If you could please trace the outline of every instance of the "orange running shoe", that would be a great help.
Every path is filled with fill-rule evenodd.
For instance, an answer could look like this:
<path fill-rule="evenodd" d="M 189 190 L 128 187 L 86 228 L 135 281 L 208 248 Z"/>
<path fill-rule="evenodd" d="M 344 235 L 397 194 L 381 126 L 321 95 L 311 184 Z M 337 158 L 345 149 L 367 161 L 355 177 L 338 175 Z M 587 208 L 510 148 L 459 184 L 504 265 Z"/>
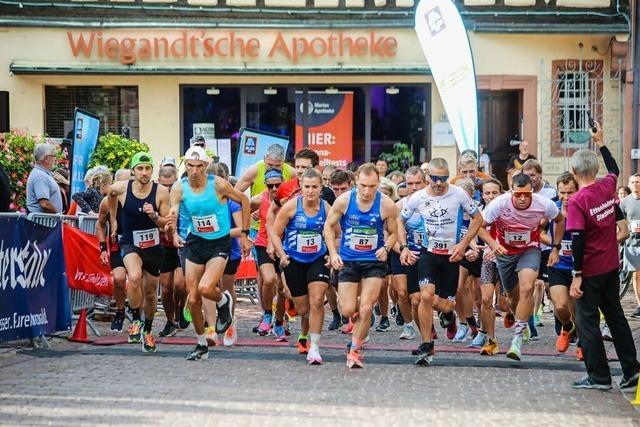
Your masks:
<path fill-rule="evenodd" d="M 154 338 L 150 332 L 145 332 L 143 338 L 142 352 L 155 352 L 158 350 L 157 349 Z"/>
<path fill-rule="evenodd" d="M 347 355 L 346 362 L 346 366 L 351 369 L 357 368 L 361 369 L 364 368 L 363 361 L 363 354 L 361 349 L 351 349 Z"/>
<path fill-rule="evenodd" d="M 299 354 L 308 354 L 309 347 L 309 343 L 306 337 L 299 335 L 296 345 Z"/>
<path fill-rule="evenodd" d="M 570 331 L 567 331 L 563 329 L 562 329 L 560 334 L 557 338 L 556 343 L 556 347 L 557 351 L 563 353 L 567 351 L 569 347 L 571 338 L 571 334 L 572 334 L 575 328 L 575 326 L 574 325 Z"/>
<path fill-rule="evenodd" d="M 344 334 L 348 334 L 352 333 L 354 327 L 354 323 L 350 318 L 349 322 L 342 327 L 341 332 Z"/>
<path fill-rule="evenodd" d="M 583 353 L 581 347 L 577 347 L 576 350 L 576 358 L 578 361 L 582 361 L 584 360 Z"/>
<path fill-rule="evenodd" d="M 503 324 L 505 328 L 509 329 L 513 327 L 515 323 L 515 317 L 513 313 L 509 312 L 507 313 L 506 313 L 503 319 Z"/>

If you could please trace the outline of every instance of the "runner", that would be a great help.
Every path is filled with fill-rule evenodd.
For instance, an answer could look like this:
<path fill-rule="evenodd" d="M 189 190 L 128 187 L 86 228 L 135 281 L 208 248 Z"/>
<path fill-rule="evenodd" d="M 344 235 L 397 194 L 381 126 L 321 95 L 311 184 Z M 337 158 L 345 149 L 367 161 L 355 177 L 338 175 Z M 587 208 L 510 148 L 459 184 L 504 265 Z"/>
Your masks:
<path fill-rule="evenodd" d="M 110 327 L 111 332 L 122 332 L 125 315 L 126 285 L 126 271 L 119 248 L 119 238 L 121 233 L 116 232 L 115 238 L 109 240 L 109 244 L 107 244 L 106 233 L 106 227 L 109 220 L 109 210 L 108 197 L 104 197 L 101 202 L 99 208 L 98 219 L 96 223 L 96 234 L 99 241 L 101 253 L 101 262 L 106 265 L 108 262 L 111 267 L 111 272 L 113 280 L 113 294 L 116 304 L 116 313 Z M 128 169 L 119 169 L 114 176 L 116 182 L 121 181 L 130 181 L 132 172 Z M 116 212 L 117 222 L 121 227 L 121 205 L 118 201 L 117 211 Z"/>
<path fill-rule="evenodd" d="M 326 246 L 322 239 L 322 233 L 325 221 L 330 208 L 328 203 L 320 199 L 320 193 L 322 186 L 322 174 L 311 168 L 305 171 L 301 180 L 302 188 L 302 195 L 288 201 L 278 213 L 271 236 L 275 251 L 280 260 L 280 265 L 284 269 L 285 283 L 285 293 L 293 299 L 297 313 L 304 318 L 308 318 L 310 338 L 310 345 L 307 356 L 308 364 L 317 365 L 322 363 L 318 345 L 320 340 L 324 316 L 324 300 L 330 277 L 326 257 Z M 281 237 L 284 232 L 284 246 Z"/>
<path fill-rule="evenodd" d="M 186 247 L 185 278 L 189 295 L 187 307 L 197 335 L 197 344 L 194 350 L 187 355 L 187 360 L 199 360 L 208 358 L 208 345 L 205 333 L 202 306 L 202 297 L 216 302 L 218 313 L 215 331 L 223 334 L 233 322 L 233 299 L 228 291 L 222 292 L 217 286 L 223 274 L 230 251 L 230 216 L 227 200 L 232 199 L 241 204 L 243 224 L 241 243 L 243 252 L 247 252 L 250 247 L 248 236 L 250 209 L 247 197 L 224 180 L 206 173 L 209 158 L 203 148 L 194 146 L 189 149 L 185 155 L 185 161 L 188 178 L 177 182 L 171 190 L 171 220 L 168 227 L 173 236 L 175 247 Z M 184 242 L 177 233 L 175 221 L 182 206 L 190 219 L 187 238 Z"/>
<path fill-rule="evenodd" d="M 357 188 L 340 196 L 332 207 L 324 227 L 324 235 L 332 267 L 339 271 L 339 302 L 342 314 L 350 317 L 358 310 L 359 315 L 353 330 L 351 343 L 347 358 L 347 368 L 363 368 L 363 344 L 371 324 L 370 321 L 374 303 L 377 301 L 386 271 L 386 259 L 397 238 L 397 215 L 394 203 L 387 197 L 378 192 L 379 176 L 375 165 L 366 162 L 357 170 Z M 338 249 L 336 243 L 336 225 L 340 224 L 342 235 Z M 388 233 L 386 243 L 383 239 L 385 229 Z M 358 309 L 358 295 L 360 300 Z"/>
<path fill-rule="evenodd" d="M 631 191 L 630 196 L 626 197 L 620 202 L 620 206 L 629 224 L 630 233 L 630 237 L 624 245 L 624 261 L 628 270 L 633 272 L 633 286 L 637 307 L 631 315 L 632 318 L 640 318 L 640 291 L 639 287 L 640 281 L 640 174 L 636 173 L 629 177 L 628 184 Z"/>
<path fill-rule="evenodd" d="M 549 265 L 554 265 L 558 260 L 558 255 L 564 230 L 564 218 L 553 201 L 533 192 L 531 177 L 524 174 L 517 174 L 512 179 L 512 191 L 498 197 L 490 203 L 483 212 L 484 226 L 493 224 L 490 234 L 484 230 L 480 230 L 480 236 L 490 247 L 496 255 L 496 261 L 502 285 L 507 293 L 510 307 L 516 318 L 514 338 L 506 357 L 516 360 L 521 360 L 521 346 L 523 341 L 528 341 L 530 334 L 528 320 L 533 311 L 533 292 L 540 265 L 540 235 L 541 221 L 545 219 L 555 221 L 553 247 L 549 259 Z"/>
<path fill-rule="evenodd" d="M 407 246 L 404 232 L 400 231 L 401 255 L 401 262 L 406 265 L 418 263 L 419 283 L 421 298 L 418 310 L 420 330 L 423 342 L 414 353 L 419 356 L 414 364 L 422 366 L 429 365 L 435 353 L 432 338 L 433 309 L 439 310 L 440 325 L 447 330 L 447 337 L 452 340 L 457 330 L 454 310 L 459 274 L 459 264 L 471 240 L 475 237 L 482 222 L 475 204 L 466 192 L 460 188 L 448 184 L 449 168 L 446 160 L 439 158 L 431 159 L 429 170 L 429 184 L 426 188 L 415 193 L 408 199 L 401 214 L 402 221 L 406 223 L 417 211 L 422 217 L 427 238 L 427 245 L 418 258 Z M 467 234 L 460 240 L 460 231 L 464 211 L 470 216 L 471 220 Z"/>
<path fill-rule="evenodd" d="M 122 233 L 119 244 L 128 279 L 127 295 L 133 320 L 129 330 L 128 343 L 142 343 L 142 352 L 156 352 L 156 344 L 151 332 L 157 303 L 157 286 L 164 252 L 160 242 L 160 229 L 164 227 L 169 210 L 169 193 L 167 189 L 152 181 L 153 159 L 149 153 L 139 152 L 132 157 L 131 164 L 134 180 L 116 182 L 110 187 L 108 200 L 111 238 L 115 240 L 118 232 Z M 120 228 L 118 228 L 117 215 L 118 205 L 121 205 Z M 143 328 L 140 310 L 143 305 L 145 317 Z"/>

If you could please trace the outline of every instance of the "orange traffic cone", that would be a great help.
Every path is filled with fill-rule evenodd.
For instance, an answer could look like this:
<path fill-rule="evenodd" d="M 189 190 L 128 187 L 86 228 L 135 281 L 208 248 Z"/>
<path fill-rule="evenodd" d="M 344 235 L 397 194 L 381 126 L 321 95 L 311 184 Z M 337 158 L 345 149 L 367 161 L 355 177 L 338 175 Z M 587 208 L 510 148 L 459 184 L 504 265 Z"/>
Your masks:
<path fill-rule="evenodd" d="M 80 313 L 80 316 L 77 322 L 72 336 L 68 338 L 70 342 L 71 341 L 85 343 L 89 343 L 92 341 L 88 339 L 87 328 L 86 311 L 87 310 L 83 308 Z"/>

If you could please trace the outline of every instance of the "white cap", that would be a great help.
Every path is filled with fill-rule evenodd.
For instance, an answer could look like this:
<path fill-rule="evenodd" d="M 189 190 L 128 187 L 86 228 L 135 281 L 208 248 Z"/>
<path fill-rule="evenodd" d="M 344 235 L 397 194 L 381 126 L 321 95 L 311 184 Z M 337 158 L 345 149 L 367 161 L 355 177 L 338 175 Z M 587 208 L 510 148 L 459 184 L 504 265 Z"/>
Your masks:
<path fill-rule="evenodd" d="M 204 163 L 209 163 L 211 160 L 206 152 L 202 147 L 198 146 L 194 146 L 188 149 L 184 157 L 184 161 L 192 160 L 196 160 L 206 162 Z"/>
<path fill-rule="evenodd" d="M 176 159 L 173 157 L 167 156 L 163 158 L 161 162 L 161 167 L 164 166 L 169 165 L 176 166 Z"/>

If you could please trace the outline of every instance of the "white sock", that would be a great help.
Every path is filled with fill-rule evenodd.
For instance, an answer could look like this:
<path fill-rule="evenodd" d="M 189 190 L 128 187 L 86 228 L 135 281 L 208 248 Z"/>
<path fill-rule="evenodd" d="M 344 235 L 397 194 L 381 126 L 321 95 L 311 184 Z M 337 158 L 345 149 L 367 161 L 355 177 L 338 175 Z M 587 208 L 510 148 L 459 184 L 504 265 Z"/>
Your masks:
<path fill-rule="evenodd" d="M 310 340 L 311 344 L 309 344 L 313 347 L 318 347 L 320 341 L 321 335 L 322 334 L 312 333 L 310 335 Z"/>
<path fill-rule="evenodd" d="M 204 334 L 200 335 L 197 334 L 197 341 L 198 345 L 207 346 L 208 346 L 206 338 Z"/>
<path fill-rule="evenodd" d="M 228 299 L 227 295 L 223 292 L 222 295 L 222 297 L 219 302 L 218 300 L 216 303 L 217 308 L 218 307 L 220 307 L 227 303 Z"/>

